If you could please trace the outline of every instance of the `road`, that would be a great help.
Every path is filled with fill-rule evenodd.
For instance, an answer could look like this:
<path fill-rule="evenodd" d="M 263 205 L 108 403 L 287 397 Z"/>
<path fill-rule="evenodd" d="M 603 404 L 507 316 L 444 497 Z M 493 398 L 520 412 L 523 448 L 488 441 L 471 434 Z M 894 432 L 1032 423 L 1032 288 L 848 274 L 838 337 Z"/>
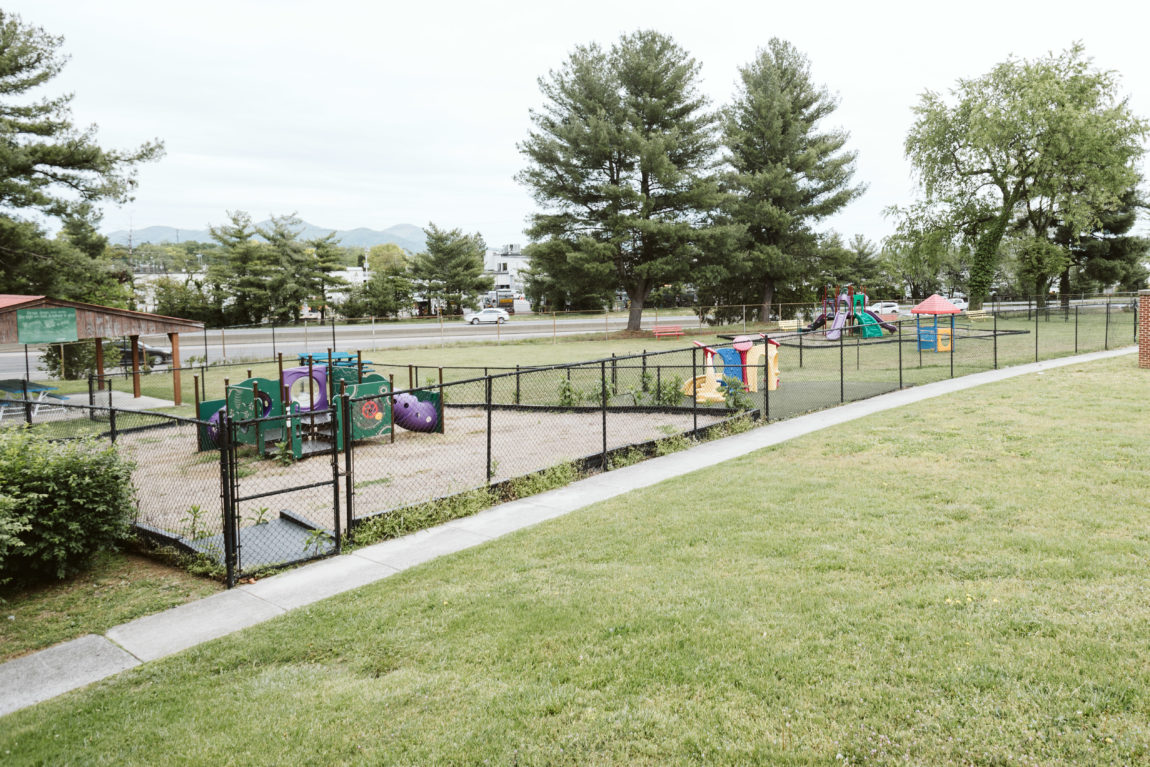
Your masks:
<path fill-rule="evenodd" d="M 578 318 L 562 319 L 517 317 L 502 325 L 466 325 L 459 321 L 429 322 L 377 323 L 373 325 L 335 325 L 333 342 L 332 326 L 311 326 L 275 329 L 264 328 L 209 330 L 204 334 L 180 334 L 181 360 L 186 364 L 191 357 L 206 358 L 209 363 L 222 360 L 271 359 L 277 352 L 293 358 L 300 353 L 324 356 L 329 348 L 338 351 L 421 345 L 561 336 L 620 330 L 626 328 L 626 315 L 613 315 L 606 318 Z M 25 374 L 25 356 L 23 346 L 9 345 L 0 348 L 0 378 L 23 378 Z M 694 325 L 699 321 L 692 313 L 659 316 L 659 323 Z M 29 360 L 33 380 L 47 380 L 47 375 L 38 369 L 40 347 L 29 347 Z M 166 336 L 140 337 L 143 342 L 166 349 L 168 345 Z"/>

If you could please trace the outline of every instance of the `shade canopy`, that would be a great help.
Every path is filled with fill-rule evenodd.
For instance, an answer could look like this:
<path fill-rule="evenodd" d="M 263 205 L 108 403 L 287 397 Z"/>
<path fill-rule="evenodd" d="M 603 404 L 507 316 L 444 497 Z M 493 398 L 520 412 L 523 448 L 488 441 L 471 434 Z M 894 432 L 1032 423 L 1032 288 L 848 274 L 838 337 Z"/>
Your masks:
<path fill-rule="evenodd" d="M 937 294 L 933 294 L 910 310 L 912 314 L 919 314 L 942 315 L 957 314 L 962 311 L 949 301 Z"/>

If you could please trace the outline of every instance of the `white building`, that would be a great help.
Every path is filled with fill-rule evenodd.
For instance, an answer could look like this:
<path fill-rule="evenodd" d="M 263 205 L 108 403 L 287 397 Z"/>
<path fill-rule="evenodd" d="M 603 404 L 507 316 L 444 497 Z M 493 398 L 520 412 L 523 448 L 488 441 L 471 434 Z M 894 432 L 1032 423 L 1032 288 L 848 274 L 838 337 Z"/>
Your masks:
<path fill-rule="evenodd" d="M 523 293 L 523 281 L 520 274 L 529 267 L 530 259 L 522 253 L 518 244 L 505 245 L 501 250 L 488 250 L 484 257 L 484 273 L 493 277 L 495 290 L 511 290 L 517 296 Z"/>

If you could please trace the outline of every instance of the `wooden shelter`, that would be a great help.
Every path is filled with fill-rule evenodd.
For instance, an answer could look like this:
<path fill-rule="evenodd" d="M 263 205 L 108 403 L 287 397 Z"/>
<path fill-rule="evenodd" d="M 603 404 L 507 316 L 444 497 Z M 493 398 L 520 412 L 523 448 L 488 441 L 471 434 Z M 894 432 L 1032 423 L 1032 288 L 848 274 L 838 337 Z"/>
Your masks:
<path fill-rule="evenodd" d="M 0 344 L 40 344 L 72 342 L 87 339 L 95 339 L 97 373 L 102 384 L 104 376 L 104 360 L 103 339 L 126 336 L 130 339 L 134 397 L 141 397 L 139 336 L 166 334 L 171 345 L 174 400 L 176 405 L 182 404 L 180 371 L 179 332 L 203 330 L 203 323 L 190 320 L 91 304 L 34 296 L 0 294 Z"/>

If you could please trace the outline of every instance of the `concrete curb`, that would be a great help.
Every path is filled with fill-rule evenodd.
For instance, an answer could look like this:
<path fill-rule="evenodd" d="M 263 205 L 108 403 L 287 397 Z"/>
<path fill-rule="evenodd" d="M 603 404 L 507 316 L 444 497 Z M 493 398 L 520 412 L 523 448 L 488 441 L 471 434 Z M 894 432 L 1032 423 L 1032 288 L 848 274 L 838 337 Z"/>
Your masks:
<path fill-rule="evenodd" d="M 777 422 L 743 433 L 589 478 L 549 492 L 497 506 L 459 520 L 308 565 L 115 627 L 102 636 L 90 635 L 0 664 L 0 717 L 139 665 L 263 622 L 294 609 L 382 579 L 441 556 L 458 552 L 624 493 L 706 468 L 800 436 L 876 413 L 959 391 L 1028 374 L 1137 353 L 1136 346 L 1057 359 L 980 373 L 906 389 Z"/>

